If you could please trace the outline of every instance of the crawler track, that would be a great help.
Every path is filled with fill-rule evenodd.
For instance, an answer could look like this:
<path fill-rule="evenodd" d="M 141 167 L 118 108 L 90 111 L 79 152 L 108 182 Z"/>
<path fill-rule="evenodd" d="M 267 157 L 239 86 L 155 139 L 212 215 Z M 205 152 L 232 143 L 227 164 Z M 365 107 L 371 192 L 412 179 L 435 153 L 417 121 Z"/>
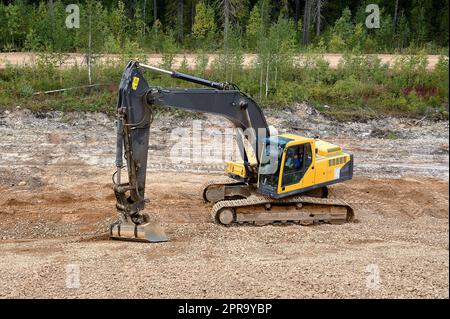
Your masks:
<path fill-rule="evenodd" d="M 209 202 L 214 203 L 211 212 L 211 216 L 215 222 L 223 225 L 242 224 L 248 224 L 261 225 L 279 223 L 295 223 L 306 225 L 321 223 L 327 223 L 340 224 L 353 221 L 354 217 L 354 213 L 352 207 L 347 203 L 338 199 L 333 199 L 321 198 L 328 194 L 328 190 L 317 192 L 311 192 L 302 196 L 296 196 L 283 199 L 274 199 L 257 193 L 254 189 L 249 186 L 230 177 L 225 176 L 221 178 L 212 180 L 205 183 L 202 188 L 202 196 L 205 202 Z M 249 194 L 240 198 L 228 198 L 224 190 L 226 186 L 241 186 L 246 188 Z"/>
<path fill-rule="evenodd" d="M 211 215 L 214 221 L 220 224 L 227 225 L 245 223 L 260 225 L 278 223 L 297 223 L 306 225 L 318 223 L 325 223 L 340 224 L 353 221 L 354 217 L 353 209 L 345 202 L 337 199 L 327 199 L 303 196 L 299 196 L 277 200 L 261 195 L 254 194 L 247 199 L 227 200 L 219 201 L 211 208 Z"/>

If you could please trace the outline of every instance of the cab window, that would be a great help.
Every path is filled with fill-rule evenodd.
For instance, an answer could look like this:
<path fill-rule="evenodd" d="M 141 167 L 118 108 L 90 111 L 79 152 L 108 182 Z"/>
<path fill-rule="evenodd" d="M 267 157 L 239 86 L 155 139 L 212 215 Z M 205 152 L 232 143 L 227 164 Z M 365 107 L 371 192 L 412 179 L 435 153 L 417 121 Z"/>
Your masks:
<path fill-rule="evenodd" d="M 289 147 L 286 151 L 286 155 L 283 170 L 282 187 L 291 185 L 299 183 L 303 177 L 305 173 L 312 164 L 312 154 L 311 145 L 308 143 L 305 144 L 297 145 Z"/>

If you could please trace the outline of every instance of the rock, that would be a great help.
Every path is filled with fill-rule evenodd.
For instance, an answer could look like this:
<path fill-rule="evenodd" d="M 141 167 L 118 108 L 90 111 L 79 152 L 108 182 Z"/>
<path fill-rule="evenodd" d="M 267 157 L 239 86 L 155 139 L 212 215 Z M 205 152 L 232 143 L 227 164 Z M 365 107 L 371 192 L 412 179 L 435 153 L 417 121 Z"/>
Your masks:
<path fill-rule="evenodd" d="M 22 181 L 18 183 L 18 186 L 25 186 L 27 183 L 24 181 Z"/>

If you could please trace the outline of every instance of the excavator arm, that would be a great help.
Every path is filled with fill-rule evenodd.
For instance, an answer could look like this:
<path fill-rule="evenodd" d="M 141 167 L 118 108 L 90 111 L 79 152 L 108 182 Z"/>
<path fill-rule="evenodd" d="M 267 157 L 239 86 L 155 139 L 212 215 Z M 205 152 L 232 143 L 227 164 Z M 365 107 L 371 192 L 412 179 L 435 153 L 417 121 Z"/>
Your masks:
<path fill-rule="evenodd" d="M 150 128 L 154 106 L 177 108 L 192 111 L 219 115 L 231 121 L 238 130 L 238 148 L 244 161 L 247 174 L 254 182 L 257 178 L 257 167 L 252 167 L 248 160 L 248 145 L 252 145 L 258 166 L 264 141 L 269 135 L 269 129 L 264 115 L 257 103 L 232 84 L 214 82 L 177 72 L 164 70 L 134 61 L 130 61 L 124 70 L 120 84 L 117 108 L 117 127 L 116 172 L 113 177 L 114 187 L 117 202 L 116 207 L 121 216 L 121 220 L 111 226 L 110 234 L 112 238 L 125 239 L 134 239 L 155 242 L 168 240 L 160 227 L 149 221 L 147 216 L 141 213 L 145 205 L 144 199 L 148 150 L 150 139 Z M 165 74 L 175 78 L 209 87 L 210 88 L 191 88 L 187 89 L 175 88 L 168 89 L 150 86 L 141 73 L 143 69 Z M 121 173 L 123 166 L 123 158 L 125 158 L 128 175 L 128 180 L 123 183 Z"/>

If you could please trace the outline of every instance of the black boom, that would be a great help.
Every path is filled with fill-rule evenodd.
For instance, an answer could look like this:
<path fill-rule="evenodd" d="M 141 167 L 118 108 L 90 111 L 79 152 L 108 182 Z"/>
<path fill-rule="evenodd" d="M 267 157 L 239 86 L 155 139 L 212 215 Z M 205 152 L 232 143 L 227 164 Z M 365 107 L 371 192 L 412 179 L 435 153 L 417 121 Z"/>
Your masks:
<path fill-rule="evenodd" d="M 172 107 L 192 111 L 220 115 L 231 121 L 235 126 L 243 132 L 242 136 L 250 141 L 258 164 L 263 147 L 264 139 L 269 136 L 269 129 L 264 114 L 256 102 L 231 84 L 214 82 L 177 72 L 164 70 L 130 61 L 124 70 L 120 84 L 117 107 L 118 121 L 116 163 L 118 169 L 115 184 L 115 189 L 118 210 L 125 216 L 133 216 L 144 208 L 144 193 L 149 140 L 149 129 L 152 118 L 152 106 Z M 147 69 L 169 75 L 175 78 L 210 87 L 211 88 L 191 88 L 187 89 L 150 87 L 139 69 Z M 238 146 L 250 177 L 253 171 L 249 168 L 247 151 L 243 140 L 238 138 Z M 126 158 L 129 182 L 121 185 L 120 178 L 120 169 L 123 164 L 123 149 Z M 129 192 L 129 196 L 124 195 Z"/>

